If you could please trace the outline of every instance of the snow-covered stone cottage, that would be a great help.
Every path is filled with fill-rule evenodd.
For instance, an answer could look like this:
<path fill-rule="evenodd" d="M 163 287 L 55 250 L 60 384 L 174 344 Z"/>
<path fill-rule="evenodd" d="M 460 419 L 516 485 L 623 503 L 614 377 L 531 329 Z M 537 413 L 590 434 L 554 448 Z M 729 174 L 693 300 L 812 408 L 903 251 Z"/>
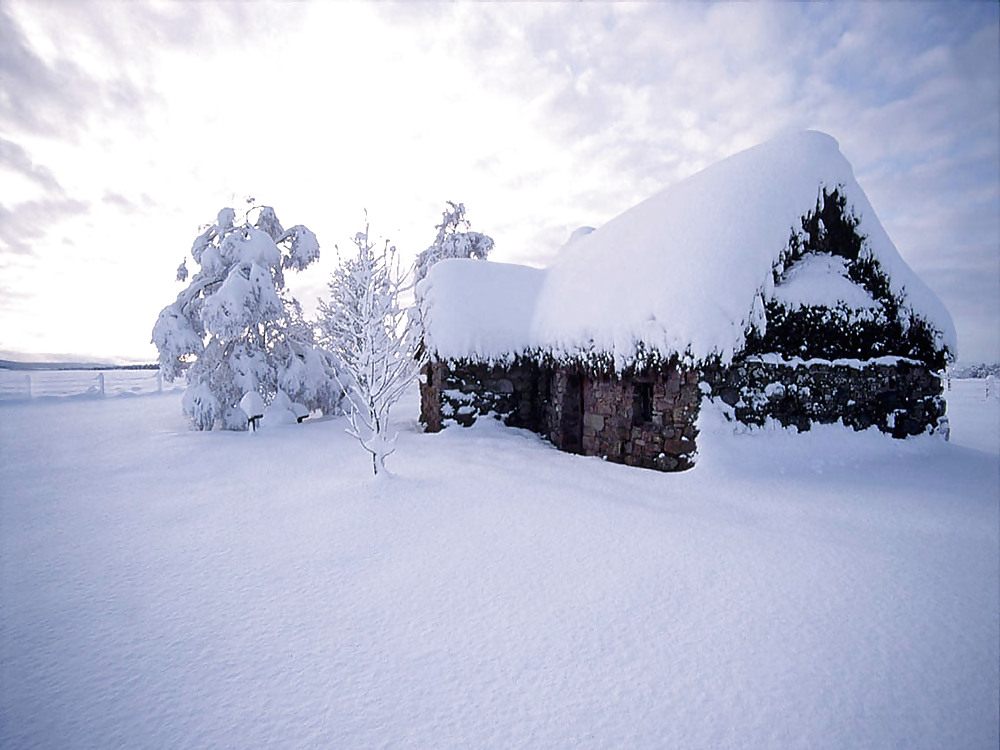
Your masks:
<path fill-rule="evenodd" d="M 593 232 L 576 232 L 548 269 L 472 260 L 446 260 L 434 266 L 419 288 L 429 360 L 421 381 L 421 418 L 429 432 L 453 423 L 468 425 L 487 414 L 544 435 L 562 450 L 663 470 L 682 470 L 694 464 L 699 407 L 706 396 L 725 402 L 733 419 L 756 426 L 772 420 L 807 431 L 812 423 L 842 422 L 859 430 L 872 426 L 898 437 L 946 429 L 941 373 L 955 352 L 955 330 L 948 311 L 900 257 L 832 136 L 810 131 L 781 137 L 730 157 L 635 206 Z"/>

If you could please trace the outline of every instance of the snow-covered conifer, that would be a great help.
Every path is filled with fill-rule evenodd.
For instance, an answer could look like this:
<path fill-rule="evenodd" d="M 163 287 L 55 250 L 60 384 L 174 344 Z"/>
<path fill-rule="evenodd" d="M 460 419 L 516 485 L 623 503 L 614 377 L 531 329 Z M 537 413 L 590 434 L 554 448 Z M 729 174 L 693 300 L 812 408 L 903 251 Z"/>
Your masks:
<path fill-rule="evenodd" d="M 242 397 L 252 391 L 269 401 L 280 389 L 310 409 L 335 410 L 340 400 L 331 357 L 316 347 L 310 335 L 305 335 L 298 307 L 284 291 L 283 270 L 301 270 L 319 257 L 319 246 L 314 234 L 301 224 L 285 231 L 270 206 L 249 208 L 239 224 L 234 209 L 225 207 L 194 242 L 190 254 L 199 267 L 176 300 L 161 311 L 151 336 L 158 350 L 161 372 L 169 382 L 186 370 L 188 388 L 182 405 L 197 429 L 211 429 L 220 423 L 226 429 L 246 429 L 248 417 L 240 407 Z M 186 260 L 178 269 L 178 280 L 187 280 Z"/>
<path fill-rule="evenodd" d="M 387 241 L 379 252 L 369 238 L 368 225 L 352 239 L 357 252 L 342 261 L 329 283 L 330 300 L 320 302 L 319 326 L 322 342 L 334 352 L 340 366 L 338 375 L 349 404 L 350 432 L 372 456 L 373 472 L 377 475 L 393 451 L 396 436 L 387 431 L 390 410 L 416 378 L 421 364 L 417 355 L 418 325 L 400 301 L 400 295 L 409 288 L 405 274 L 401 272 L 396 248 Z"/>
<path fill-rule="evenodd" d="M 418 255 L 414 273 L 414 284 L 422 280 L 432 266 L 439 261 L 448 258 L 470 258 L 486 260 L 494 245 L 494 240 L 486 234 L 470 231 L 471 224 L 465 217 L 465 204 L 448 201 L 449 208 L 442 213 L 442 222 L 435 227 L 438 231 L 434 243 Z"/>

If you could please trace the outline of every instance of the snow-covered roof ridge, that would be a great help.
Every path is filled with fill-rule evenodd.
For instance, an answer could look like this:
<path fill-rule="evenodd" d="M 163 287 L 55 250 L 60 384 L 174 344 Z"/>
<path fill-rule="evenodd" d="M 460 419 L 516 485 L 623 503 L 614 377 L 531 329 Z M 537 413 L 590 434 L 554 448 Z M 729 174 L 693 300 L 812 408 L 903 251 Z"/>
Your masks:
<path fill-rule="evenodd" d="M 744 346 L 747 329 L 773 291 L 772 269 L 778 264 L 792 232 L 800 228 L 802 216 L 814 208 L 822 190 L 838 190 L 859 221 L 858 231 L 867 238 L 865 248 L 888 275 L 892 292 L 939 333 L 936 345 L 955 351 L 955 330 L 948 311 L 904 261 L 886 233 L 834 137 L 815 131 L 804 131 L 781 136 L 727 158 L 645 200 L 590 233 L 576 236 L 562 248 L 546 273 L 533 275 L 530 289 L 514 292 L 515 275 L 509 271 L 489 271 L 491 264 L 469 263 L 439 273 L 431 296 L 441 308 L 444 296 L 458 294 L 475 302 L 473 315 L 454 309 L 457 318 L 446 325 L 484 325 L 480 331 L 442 337 L 444 317 L 437 315 L 430 335 L 441 356 L 495 359 L 538 348 L 562 357 L 610 356 L 620 369 L 633 363 L 638 351 L 686 355 L 698 361 L 717 356 L 727 361 Z M 502 321 L 482 308 L 491 297 L 518 297 L 516 320 Z M 469 285 L 485 285 L 476 292 L 455 290 Z M 502 292 L 485 289 L 496 282 L 504 288 Z M 491 348 L 502 341 L 506 350 Z"/>

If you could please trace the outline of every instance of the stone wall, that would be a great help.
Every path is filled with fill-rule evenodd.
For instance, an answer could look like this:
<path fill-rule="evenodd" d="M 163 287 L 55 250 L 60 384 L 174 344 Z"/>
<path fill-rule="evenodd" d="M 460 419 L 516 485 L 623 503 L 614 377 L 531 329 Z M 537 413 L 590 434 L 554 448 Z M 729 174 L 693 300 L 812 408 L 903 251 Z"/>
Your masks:
<path fill-rule="evenodd" d="M 471 427 L 478 417 L 489 415 L 502 420 L 508 425 L 536 430 L 541 420 L 537 401 L 544 391 L 539 385 L 539 368 L 535 363 L 518 361 L 511 365 L 489 365 L 477 363 L 446 363 L 439 361 L 432 361 L 425 365 L 421 374 L 421 421 L 429 432 L 439 431 L 450 423 Z"/>
<path fill-rule="evenodd" d="M 605 457 L 610 461 L 668 471 L 685 470 L 694 464 L 696 424 L 701 398 L 697 372 L 666 368 L 660 371 L 618 378 L 604 376 L 587 379 L 584 383 L 583 453 Z"/>
<path fill-rule="evenodd" d="M 769 418 L 805 432 L 814 423 L 833 423 L 839 420 L 857 430 L 875 426 L 882 431 L 899 438 L 947 428 L 941 378 L 925 366 L 908 361 L 874 360 L 866 362 L 816 361 L 794 364 L 752 357 L 725 368 L 706 371 L 704 378 L 710 385 L 712 393 L 734 409 L 736 419 L 744 424 L 763 425 Z"/>
<path fill-rule="evenodd" d="M 548 438 L 559 449 L 570 452 L 605 457 L 608 461 L 669 471 L 686 469 L 693 465 L 696 433 L 695 423 L 701 398 L 697 373 L 668 368 L 642 375 L 617 378 L 606 375 L 597 375 L 568 367 L 542 367 L 532 362 L 518 362 L 510 366 L 432 362 L 425 367 L 421 391 L 421 420 L 429 431 L 436 431 L 451 423 L 468 426 L 487 414 L 503 420 L 508 425 L 530 429 Z M 643 389 L 646 399 L 637 413 L 637 390 Z"/>
<path fill-rule="evenodd" d="M 422 367 L 419 377 L 420 403 L 420 412 L 419 419 L 427 432 L 439 432 L 444 426 L 442 412 L 441 396 L 442 382 L 447 369 L 445 364 L 438 360 L 430 360 Z"/>
<path fill-rule="evenodd" d="M 600 457 L 613 462 L 668 471 L 684 470 L 693 466 L 696 448 L 696 424 L 702 393 L 698 382 L 707 382 L 711 393 L 733 408 L 736 420 L 748 425 L 763 425 L 768 419 L 806 431 L 815 423 L 841 422 L 858 430 L 873 426 L 896 437 L 947 430 L 941 378 L 925 366 L 905 360 L 783 362 L 769 357 L 751 357 L 724 367 L 689 372 L 675 367 L 620 377 L 599 375 L 565 367 L 544 367 L 532 361 L 517 361 L 510 366 L 432 362 L 425 366 L 421 387 L 421 419 L 429 432 L 438 431 L 450 423 L 468 426 L 484 415 L 542 434 L 561 450 Z"/>

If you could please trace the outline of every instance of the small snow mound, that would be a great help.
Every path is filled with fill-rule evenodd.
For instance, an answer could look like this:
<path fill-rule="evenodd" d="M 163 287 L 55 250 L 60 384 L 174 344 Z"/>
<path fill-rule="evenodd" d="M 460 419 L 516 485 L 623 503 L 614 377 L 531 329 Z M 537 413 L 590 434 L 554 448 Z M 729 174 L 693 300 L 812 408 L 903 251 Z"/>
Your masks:
<path fill-rule="evenodd" d="M 773 288 L 772 299 L 792 308 L 807 306 L 824 306 L 832 308 L 842 304 L 853 310 L 877 309 L 879 305 L 864 288 L 849 280 L 846 260 L 838 256 L 813 254 L 806 257 L 786 271 L 784 279 Z"/>
<path fill-rule="evenodd" d="M 263 427 L 273 427 L 290 424 L 297 424 L 298 418 L 293 408 L 294 405 L 288 395 L 284 391 L 279 390 L 266 410 L 261 423 Z"/>
<path fill-rule="evenodd" d="M 239 403 L 240 407 L 249 419 L 263 416 L 266 409 L 266 405 L 260 394 L 255 391 L 248 391 L 241 399 Z"/>
<path fill-rule="evenodd" d="M 573 231 L 570 236 L 564 244 L 564 247 L 568 246 L 580 239 L 596 231 L 594 227 L 586 226 L 581 226 Z"/>

